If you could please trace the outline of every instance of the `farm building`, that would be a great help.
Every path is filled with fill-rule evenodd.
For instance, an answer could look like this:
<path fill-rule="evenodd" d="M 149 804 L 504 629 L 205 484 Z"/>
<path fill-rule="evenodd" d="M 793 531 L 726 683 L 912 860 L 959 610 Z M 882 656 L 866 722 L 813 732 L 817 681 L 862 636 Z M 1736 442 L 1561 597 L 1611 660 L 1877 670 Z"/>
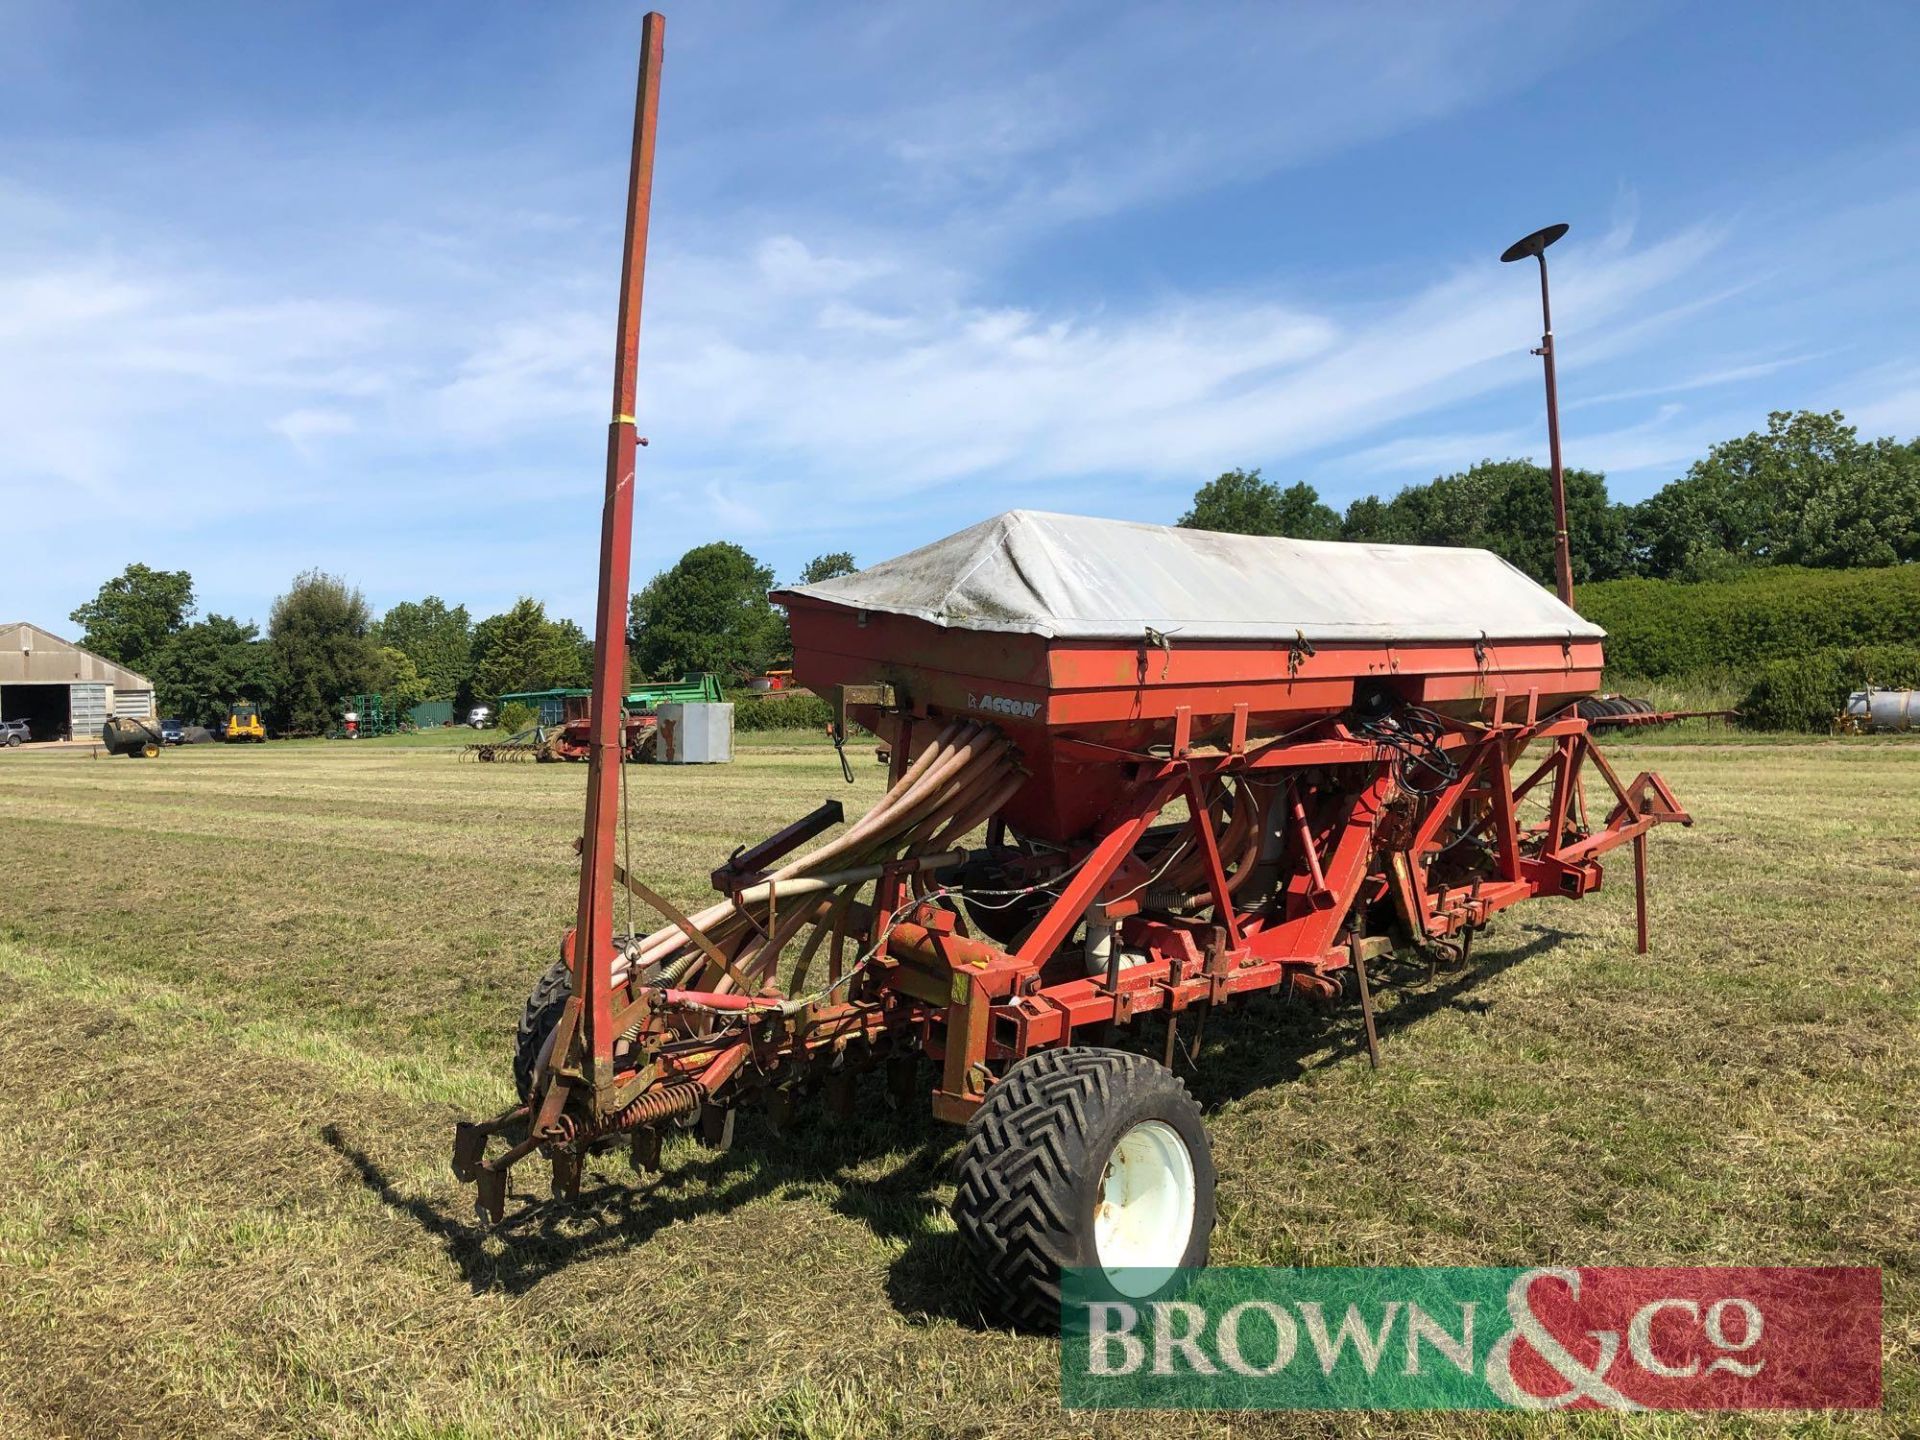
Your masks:
<path fill-rule="evenodd" d="M 97 736 L 108 715 L 153 717 L 154 697 L 152 681 L 28 622 L 0 625 L 0 719 L 27 721 L 35 740 Z"/>

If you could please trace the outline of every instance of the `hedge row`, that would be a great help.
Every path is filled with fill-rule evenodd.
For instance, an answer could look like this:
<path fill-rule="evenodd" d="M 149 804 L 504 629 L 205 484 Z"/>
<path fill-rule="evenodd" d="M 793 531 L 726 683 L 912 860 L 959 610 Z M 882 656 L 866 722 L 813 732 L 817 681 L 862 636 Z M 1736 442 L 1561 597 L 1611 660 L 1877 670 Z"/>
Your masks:
<path fill-rule="evenodd" d="M 1729 581 L 1691 584 L 1665 580 L 1633 579 L 1588 584 L 1578 591 L 1577 608 L 1608 631 L 1607 658 L 1610 670 L 1654 679 L 1722 669 L 1753 674 L 1761 664 L 1787 657 L 1803 657 L 1821 649 L 1920 643 L 1920 565 L 1846 571 L 1811 570 L 1787 566 L 1766 567 Z"/>
<path fill-rule="evenodd" d="M 774 698 L 744 695 L 730 696 L 734 701 L 734 727 L 738 732 L 791 730 L 823 732 L 833 720 L 831 708 L 825 700 L 813 695 Z"/>
<path fill-rule="evenodd" d="M 1842 710 L 1849 695 L 1868 686 L 1899 689 L 1920 687 L 1920 647 L 1903 645 L 1822 648 L 1804 656 L 1767 662 L 1759 670 L 1755 684 L 1739 705 L 1741 724 L 1756 729 L 1824 732 Z"/>

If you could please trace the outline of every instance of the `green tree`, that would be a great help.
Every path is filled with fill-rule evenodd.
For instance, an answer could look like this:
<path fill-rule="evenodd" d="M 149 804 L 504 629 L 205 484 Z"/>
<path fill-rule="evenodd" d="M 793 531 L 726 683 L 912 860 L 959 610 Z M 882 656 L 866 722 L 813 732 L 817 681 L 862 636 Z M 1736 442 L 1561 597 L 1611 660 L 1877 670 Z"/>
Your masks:
<path fill-rule="evenodd" d="M 377 671 L 372 683 L 375 692 L 381 695 L 389 712 L 403 714 L 427 698 L 425 682 L 408 653 L 396 647 L 382 645 L 376 649 Z"/>
<path fill-rule="evenodd" d="M 1261 478 L 1260 470 L 1229 470 L 1197 490 L 1191 509 L 1177 522 L 1181 527 L 1240 534 L 1315 539 L 1338 539 L 1341 532 L 1340 515 L 1323 503 L 1314 487 L 1302 481 L 1283 489 Z"/>
<path fill-rule="evenodd" d="M 222 722 L 231 703 L 239 699 L 267 705 L 280 690 L 272 645 L 259 636 L 257 626 L 215 613 L 176 632 L 153 659 L 150 674 L 155 683 L 159 713 L 210 727 Z"/>
<path fill-rule="evenodd" d="M 269 634 L 278 670 L 279 688 L 275 715 L 281 727 L 295 733 L 322 733 L 337 721 L 341 701 L 349 695 L 373 690 L 381 669 L 377 649 L 370 637 L 371 616 L 362 592 L 341 579 L 314 569 L 297 576 L 290 590 L 275 601 L 269 620 Z"/>
<path fill-rule="evenodd" d="M 853 555 L 849 552 L 830 552 L 819 556 L 808 562 L 801 572 L 799 584 L 808 585 L 855 573 L 857 568 Z"/>
<path fill-rule="evenodd" d="M 1716 445 L 1684 475 L 1635 508 L 1630 526 L 1637 562 L 1648 575 L 1690 580 L 1720 578 L 1747 566 L 1787 562 L 1817 568 L 1877 567 L 1920 559 L 1920 446 L 1883 439 L 1863 442 L 1841 413 L 1772 412 L 1766 433 L 1755 432 Z"/>
<path fill-rule="evenodd" d="M 481 621 L 474 629 L 472 693 L 477 701 L 497 707 L 502 694 L 581 686 L 587 683 L 591 665 L 591 647 L 580 628 L 571 621 L 551 621 L 542 602 L 522 596 L 509 610 Z"/>
<path fill-rule="evenodd" d="M 80 646 L 146 675 L 167 640 L 184 627 L 195 606 L 192 578 L 188 571 L 157 571 L 141 563 L 132 563 L 120 575 L 103 583 L 95 597 L 72 611 L 69 619 L 85 627 Z"/>
<path fill-rule="evenodd" d="M 704 670 L 736 676 L 757 674 L 785 653 L 788 645 L 785 617 L 767 600 L 774 573 L 736 544 L 716 542 L 688 550 L 672 568 L 659 573 L 633 598 L 630 611 L 630 642 L 637 667 L 649 678 L 668 678 Z"/>
<path fill-rule="evenodd" d="M 402 602 L 391 607 L 374 630 L 377 643 L 403 652 L 412 663 L 424 688 L 420 699 L 453 701 L 472 674 L 473 628 L 465 605 L 447 606 L 439 597 L 430 595 L 420 602 Z"/>
<path fill-rule="evenodd" d="M 1342 519 L 1341 538 L 1350 541 L 1380 541 L 1388 538 L 1388 505 L 1375 495 L 1368 495 L 1351 501 Z"/>
<path fill-rule="evenodd" d="M 1484 460 L 1464 471 L 1403 489 L 1386 502 L 1372 495 L 1350 503 L 1342 527 L 1343 539 L 1490 549 L 1545 585 L 1554 583 L 1554 529 L 1550 471 L 1529 460 Z M 1610 503 L 1603 475 L 1578 468 L 1565 473 L 1571 558 L 1576 584 L 1621 575 L 1627 556 L 1627 507 Z"/>
<path fill-rule="evenodd" d="M 576 682 L 555 682 L 559 683 L 584 685 L 590 683 L 595 659 L 595 642 L 579 624 L 567 617 L 553 621 L 556 647 L 561 647 L 559 652 L 563 657 L 569 649 L 575 658 L 568 673 L 578 673 L 581 678 Z"/>

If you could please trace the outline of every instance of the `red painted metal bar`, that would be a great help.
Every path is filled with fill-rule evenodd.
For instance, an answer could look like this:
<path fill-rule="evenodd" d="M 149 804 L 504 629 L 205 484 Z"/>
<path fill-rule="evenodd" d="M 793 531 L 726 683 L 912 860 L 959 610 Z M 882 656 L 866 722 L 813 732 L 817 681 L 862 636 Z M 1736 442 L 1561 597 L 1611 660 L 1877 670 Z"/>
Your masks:
<path fill-rule="evenodd" d="M 1295 828 L 1296 838 L 1301 847 L 1310 882 L 1309 895 L 1316 898 L 1326 893 L 1328 889 L 1315 842 L 1295 782 L 1289 780 L 1286 794 L 1289 812 Z"/>
<path fill-rule="evenodd" d="M 1571 808 L 1573 787 L 1576 779 L 1585 742 L 1583 736 L 1565 737 L 1556 744 L 1558 763 L 1549 811 L 1548 845 L 1551 850 L 1558 850 L 1566 839 L 1568 818 Z"/>
<path fill-rule="evenodd" d="M 1496 848 L 1498 873 L 1505 881 L 1519 880 L 1521 859 L 1515 793 L 1511 786 L 1511 768 L 1505 757 L 1505 747 L 1498 747 L 1488 766 L 1490 789 L 1490 804 Z"/>
<path fill-rule="evenodd" d="M 1211 821 L 1211 812 L 1199 777 L 1189 772 L 1186 785 L 1191 822 L 1204 858 L 1210 894 L 1214 902 L 1216 919 L 1226 930 L 1229 945 L 1236 950 L 1242 946 L 1243 941 Z M 1243 791 L 1239 804 L 1251 803 Z"/>
<path fill-rule="evenodd" d="M 1249 936 L 1250 948 L 1257 957 L 1278 959 L 1320 956 L 1334 949 L 1369 869 L 1374 828 L 1394 783 L 1390 768 L 1382 764 L 1359 791 L 1354 792 L 1330 854 L 1323 859 L 1324 882 L 1332 894 L 1332 904 L 1314 902 L 1307 891 L 1313 882 L 1304 869 L 1297 870 L 1286 880 L 1287 919 Z"/>
<path fill-rule="evenodd" d="M 1157 816 L 1185 781 L 1185 767 L 1178 767 L 1153 785 L 1142 787 L 1125 807 L 1124 812 L 1089 854 L 1080 869 L 1019 950 L 1017 957 L 1023 967 L 1036 968 L 1043 964 L 1077 924 L 1089 904 L 1099 894 Z"/>
<path fill-rule="evenodd" d="M 1647 868 L 1647 839 L 1643 832 L 1633 837 L 1633 855 L 1635 874 L 1635 897 L 1637 932 L 1637 953 L 1644 954 L 1648 951 Z"/>
<path fill-rule="evenodd" d="M 638 443 L 634 415 L 638 350 L 664 30 L 663 16 L 651 12 L 644 17 L 621 279 L 612 418 L 609 429 L 606 489 L 602 518 L 591 712 L 591 742 L 576 931 L 582 942 L 577 962 L 575 991 L 582 1013 L 583 1062 L 598 1113 L 613 1104 L 613 1024 L 611 983 L 614 872 L 622 749 L 635 461 Z"/>

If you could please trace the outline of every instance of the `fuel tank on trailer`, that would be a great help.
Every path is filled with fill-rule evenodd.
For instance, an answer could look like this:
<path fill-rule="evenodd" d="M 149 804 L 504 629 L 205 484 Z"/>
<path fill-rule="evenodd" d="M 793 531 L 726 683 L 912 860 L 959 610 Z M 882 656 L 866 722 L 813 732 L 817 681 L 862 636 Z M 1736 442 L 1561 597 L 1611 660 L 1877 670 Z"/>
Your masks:
<path fill-rule="evenodd" d="M 1849 695 L 1843 714 L 1861 729 L 1876 731 L 1906 731 L 1920 727 L 1920 691 L 1869 688 Z"/>
<path fill-rule="evenodd" d="M 1016 829 L 1061 842 L 1086 833 L 1105 808 L 1082 760 L 1055 756 L 1062 737 L 1136 754 L 1172 744 L 1184 707 L 1193 745 L 1224 744 L 1241 723 L 1250 742 L 1273 738 L 1349 709 L 1377 693 L 1467 718 L 1492 718 L 1497 698 L 1511 718 L 1548 713 L 1599 688 L 1604 633 L 1508 562 L 1484 550 L 1243 536 L 1016 509 L 856 574 L 774 593 L 791 617 L 796 680 L 812 688 L 884 683 L 913 715 L 991 718 L 1017 744 L 1033 779 L 1004 811 Z"/>

